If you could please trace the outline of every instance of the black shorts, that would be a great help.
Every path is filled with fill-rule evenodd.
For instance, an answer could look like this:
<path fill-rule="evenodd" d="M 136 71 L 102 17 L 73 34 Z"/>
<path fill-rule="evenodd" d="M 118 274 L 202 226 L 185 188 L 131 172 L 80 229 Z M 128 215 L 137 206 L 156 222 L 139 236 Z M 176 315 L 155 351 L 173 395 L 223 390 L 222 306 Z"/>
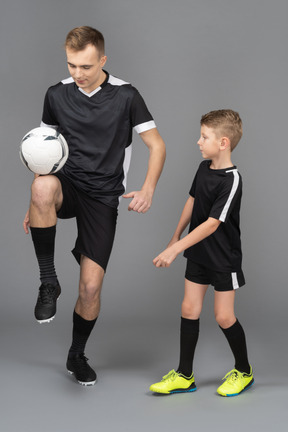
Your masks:
<path fill-rule="evenodd" d="M 78 263 L 80 264 L 81 255 L 86 256 L 98 264 L 106 271 L 107 266 L 110 256 L 114 240 L 115 234 L 118 211 L 117 209 L 104 204 L 95 199 L 90 198 L 89 196 L 76 189 L 70 181 L 64 176 L 57 172 L 56 176 L 61 181 L 63 196 L 63 202 L 61 207 L 57 214 L 57 218 L 64 219 L 76 218 L 78 233 L 75 246 L 72 252 Z"/>
<path fill-rule="evenodd" d="M 214 286 L 215 291 L 227 291 L 234 290 L 244 285 L 245 285 L 245 279 L 242 270 L 239 272 L 219 272 L 208 269 L 201 265 L 191 261 L 187 259 L 187 263 L 185 277 L 188 280 L 195 283 L 203 285 L 210 285 Z"/>

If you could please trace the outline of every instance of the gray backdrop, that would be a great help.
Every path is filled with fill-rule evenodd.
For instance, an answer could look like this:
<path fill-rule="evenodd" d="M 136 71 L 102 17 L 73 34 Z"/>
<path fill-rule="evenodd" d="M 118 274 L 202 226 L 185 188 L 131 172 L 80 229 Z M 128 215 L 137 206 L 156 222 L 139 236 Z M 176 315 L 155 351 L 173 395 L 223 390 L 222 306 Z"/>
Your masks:
<path fill-rule="evenodd" d="M 286 0 L 177 0 L 49 0 L 2 0 L 0 9 L 1 131 L 1 310 L 1 419 L 3 432 L 32 431 L 53 429 L 57 432 L 78 430 L 81 425 L 104 425 L 104 430 L 171 430 L 178 426 L 197 424 L 203 430 L 223 430 L 223 416 L 239 417 L 239 410 L 250 414 L 249 424 L 283 431 L 284 411 L 283 402 L 287 396 L 287 290 L 286 286 L 287 246 L 287 76 L 287 20 L 288 4 Z M 101 317 L 88 347 L 89 355 L 99 374 L 99 383 L 92 389 L 83 389 L 64 375 L 66 355 L 70 340 L 72 313 L 77 294 L 78 268 L 70 251 L 74 246 L 75 226 L 73 221 L 59 222 L 57 232 L 56 266 L 63 290 L 56 318 L 51 326 L 40 326 L 34 322 L 33 311 L 38 285 L 38 270 L 30 237 L 23 234 L 22 221 L 28 206 L 32 174 L 22 166 L 18 154 L 20 138 L 29 130 L 40 124 L 44 93 L 49 86 L 68 76 L 63 45 L 67 31 L 78 25 L 92 25 L 104 33 L 108 60 L 106 68 L 109 72 L 135 85 L 143 96 L 167 145 L 167 161 L 149 213 L 141 216 L 127 211 L 128 201 L 121 203 L 115 244 L 104 283 Z M 244 135 L 233 155 L 233 161 L 242 173 L 244 184 L 242 215 L 243 266 L 248 284 L 237 293 L 237 315 L 245 328 L 250 356 L 257 377 L 254 389 L 237 399 L 226 401 L 215 396 L 215 389 L 223 375 L 234 366 L 232 358 L 213 317 L 213 291 L 208 293 L 201 321 L 201 336 L 195 360 L 199 387 L 195 395 L 182 395 L 177 398 L 153 398 L 148 391 L 149 385 L 178 364 L 178 333 L 184 276 L 185 260 L 179 256 L 170 269 L 155 270 L 151 261 L 166 245 L 175 228 L 201 156 L 196 144 L 199 136 L 199 121 L 202 114 L 217 108 L 231 108 L 240 111 L 244 126 Z M 145 176 L 148 151 L 135 133 L 132 163 L 128 179 L 128 191 L 140 188 Z M 41 412 L 48 404 L 53 415 L 43 420 Z M 203 406 L 208 407 L 212 416 L 206 416 Z"/>

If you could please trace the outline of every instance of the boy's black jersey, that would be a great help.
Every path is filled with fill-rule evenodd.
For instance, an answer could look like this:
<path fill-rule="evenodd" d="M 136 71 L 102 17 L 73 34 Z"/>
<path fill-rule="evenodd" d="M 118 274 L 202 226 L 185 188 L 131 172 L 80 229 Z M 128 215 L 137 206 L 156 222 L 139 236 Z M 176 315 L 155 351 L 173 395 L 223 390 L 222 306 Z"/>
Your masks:
<path fill-rule="evenodd" d="M 222 222 L 216 232 L 197 244 L 187 249 L 184 253 L 185 257 L 210 269 L 221 272 L 237 272 L 241 270 L 242 258 L 240 231 L 240 208 L 242 193 L 242 179 L 240 174 L 235 166 L 227 169 L 214 170 L 210 168 L 211 161 L 206 160 L 201 163 L 195 176 L 190 190 L 190 194 L 194 199 L 194 203 L 189 232 L 205 221 L 210 217 L 214 218 Z"/>
<path fill-rule="evenodd" d="M 117 207 L 119 203 L 119 197 L 123 194 L 126 184 L 126 177 L 129 167 L 131 156 L 131 147 L 133 127 L 139 134 L 156 127 L 152 117 L 143 99 L 137 90 L 132 85 L 106 73 L 107 77 L 104 83 L 95 90 L 89 94 L 78 88 L 72 78 L 64 80 L 48 89 L 45 97 L 42 121 L 42 125 L 54 126 L 67 140 L 69 147 L 69 157 L 61 172 L 80 190 L 110 206 Z"/>

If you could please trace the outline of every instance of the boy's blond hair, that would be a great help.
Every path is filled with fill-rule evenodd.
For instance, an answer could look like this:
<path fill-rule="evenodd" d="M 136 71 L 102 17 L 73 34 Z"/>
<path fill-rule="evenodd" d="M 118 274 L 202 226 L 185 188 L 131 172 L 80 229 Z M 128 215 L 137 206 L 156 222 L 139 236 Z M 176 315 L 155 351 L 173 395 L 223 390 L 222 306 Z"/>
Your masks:
<path fill-rule="evenodd" d="M 105 49 L 105 45 L 104 38 L 101 32 L 91 27 L 87 26 L 83 26 L 81 27 L 77 27 L 73 29 L 67 34 L 65 43 L 65 47 L 76 51 L 80 51 L 86 48 L 87 45 L 91 44 L 95 46 L 98 51 L 100 56 L 104 55 Z"/>
<path fill-rule="evenodd" d="M 242 121 L 238 113 L 230 109 L 224 109 L 212 111 L 202 116 L 200 122 L 202 127 L 204 125 L 214 129 L 216 136 L 221 137 L 225 137 L 229 138 L 231 145 L 231 152 L 236 147 L 242 136 L 243 131 L 242 128 Z"/>

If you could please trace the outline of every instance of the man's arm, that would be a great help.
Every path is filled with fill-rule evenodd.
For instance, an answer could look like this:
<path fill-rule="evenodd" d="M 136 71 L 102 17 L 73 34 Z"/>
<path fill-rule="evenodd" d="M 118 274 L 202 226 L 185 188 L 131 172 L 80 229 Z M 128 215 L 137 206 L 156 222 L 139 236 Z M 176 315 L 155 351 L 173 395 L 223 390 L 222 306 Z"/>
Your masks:
<path fill-rule="evenodd" d="M 25 215 L 23 222 L 23 227 L 26 234 L 29 234 L 30 220 L 30 210 L 29 208 Z M 39 174 L 34 174 L 34 181 L 38 176 L 39 178 Z"/>
<path fill-rule="evenodd" d="M 157 267 L 169 267 L 173 261 L 174 261 L 178 254 L 182 252 L 188 248 L 198 243 L 214 233 L 218 228 L 221 222 L 219 220 L 209 217 L 205 222 L 201 224 L 192 231 L 182 239 L 175 243 L 171 246 L 166 249 L 161 253 L 153 260 L 153 264 Z"/>
<path fill-rule="evenodd" d="M 140 133 L 141 138 L 148 148 L 150 153 L 149 157 L 147 174 L 143 185 L 140 191 L 133 191 L 122 196 L 125 198 L 133 198 L 128 207 L 129 211 L 133 210 L 139 213 L 146 213 L 149 209 L 151 207 L 153 195 L 158 181 L 164 165 L 166 155 L 165 144 L 157 129 L 154 128 L 147 131 Z"/>

